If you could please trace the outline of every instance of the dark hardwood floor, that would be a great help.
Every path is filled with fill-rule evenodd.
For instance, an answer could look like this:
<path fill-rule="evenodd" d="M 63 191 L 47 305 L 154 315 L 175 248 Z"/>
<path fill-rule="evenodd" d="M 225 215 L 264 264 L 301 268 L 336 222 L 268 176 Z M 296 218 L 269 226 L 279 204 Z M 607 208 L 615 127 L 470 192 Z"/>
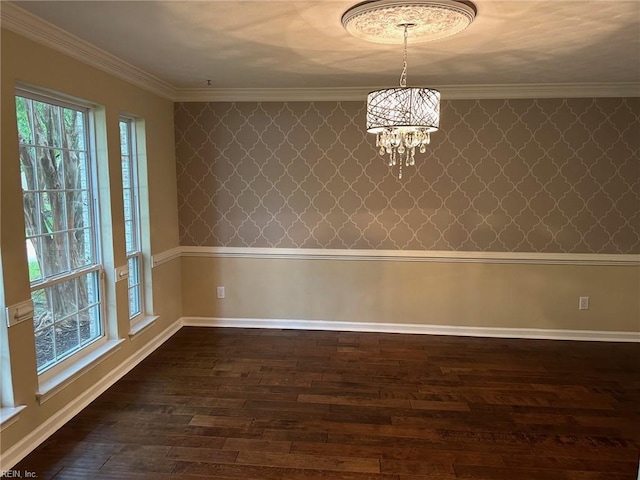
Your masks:
<path fill-rule="evenodd" d="M 413 479 L 596 480 L 636 480 L 640 447 L 640 344 L 624 344 L 337 332 L 186 327 L 179 332 L 14 468 L 36 472 L 39 479 L 267 479 L 406 480 Z"/>

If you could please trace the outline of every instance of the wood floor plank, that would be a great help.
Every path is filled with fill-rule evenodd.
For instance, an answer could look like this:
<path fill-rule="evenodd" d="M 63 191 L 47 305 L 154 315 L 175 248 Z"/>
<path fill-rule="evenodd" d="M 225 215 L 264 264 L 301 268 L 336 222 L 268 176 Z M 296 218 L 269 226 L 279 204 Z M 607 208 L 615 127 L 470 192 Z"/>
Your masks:
<path fill-rule="evenodd" d="M 366 473 L 380 473 L 380 464 L 378 459 L 315 455 L 293 454 L 281 454 L 269 452 L 249 452 L 241 451 L 236 459 L 236 463 L 241 464 L 295 468 L 318 470 L 340 471 Z"/>
<path fill-rule="evenodd" d="M 187 462 L 180 462 L 173 473 L 181 479 L 183 475 L 200 475 L 208 478 L 227 477 L 245 480 L 311 480 L 315 479 L 368 480 L 398 480 L 398 475 L 393 475 L 359 472 L 337 472 L 333 470 L 323 470 L 274 466 L 262 466 L 243 464 L 222 464 Z"/>
<path fill-rule="evenodd" d="M 437 401 L 421 400 L 410 399 L 410 405 L 412 409 L 434 410 L 438 411 L 440 410 L 451 411 L 470 411 L 469 407 L 467 402 L 438 401 Z"/>
<path fill-rule="evenodd" d="M 564 471 L 597 471 L 603 473 L 610 473 L 627 474 L 631 478 L 638 473 L 638 463 L 631 461 L 620 461 L 599 459 L 596 454 L 590 458 L 578 458 L 557 456 L 553 457 L 539 456 L 510 455 L 504 457 L 504 466 L 507 467 L 537 469 L 547 469 L 551 471 L 557 470 Z"/>
<path fill-rule="evenodd" d="M 144 480 L 283 480 L 441 480 L 465 479 L 501 480 L 633 480 L 637 474 L 640 445 L 640 345 L 345 332 L 184 327 L 17 465 L 15 469 L 35 471 L 39 479 Z"/>
<path fill-rule="evenodd" d="M 380 462 L 380 471 L 383 473 L 398 474 L 414 476 L 441 475 L 456 475 L 452 464 L 448 462 L 436 461 L 425 459 L 421 461 L 411 460 L 400 460 L 382 459 Z"/>
<path fill-rule="evenodd" d="M 232 427 L 244 429 L 248 429 L 251 425 L 253 421 L 253 418 L 217 415 L 195 415 L 190 420 L 189 425 L 193 426 L 216 427 Z"/>
<path fill-rule="evenodd" d="M 234 463 L 238 455 L 238 451 L 227 450 L 225 451 L 211 448 L 199 447 L 174 446 L 169 448 L 167 452 L 164 456 L 168 459 L 218 463 Z"/>
<path fill-rule="evenodd" d="M 296 441 L 291 443 L 291 453 L 300 454 L 349 457 L 377 459 L 381 458 L 385 448 L 381 446 L 368 446 L 341 444 L 322 442 L 312 442 Z"/>
<path fill-rule="evenodd" d="M 117 472 L 121 471 L 130 472 L 141 472 L 148 473 L 152 472 L 163 473 L 171 473 L 177 465 L 177 461 L 171 459 L 159 458 L 153 458 L 141 456 L 135 456 L 113 455 L 100 467 L 101 472 L 114 471 L 114 477 L 117 476 Z"/>
<path fill-rule="evenodd" d="M 298 402 L 309 403 L 318 403 L 343 405 L 372 406 L 388 406 L 402 408 L 411 408 L 410 401 L 399 399 L 382 399 L 374 397 L 360 398 L 356 398 L 340 396 L 304 394 L 298 395 Z"/>
<path fill-rule="evenodd" d="M 515 479 L 522 480 L 627 480 L 634 480 L 627 474 L 621 474 L 608 472 L 557 470 L 552 471 L 544 469 L 513 467 L 507 467 L 503 468 L 495 467 L 460 466 L 456 465 L 455 468 L 457 478 L 477 480 L 493 479 L 498 480 L 511 480 Z"/>
<path fill-rule="evenodd" d="M 292 442 L 288 441 L 264 440 L 230 438 L 225 441 L 223 448 L 225 450 L 235 451 L 258 452 L 289 453 L 291 450 Z"/>

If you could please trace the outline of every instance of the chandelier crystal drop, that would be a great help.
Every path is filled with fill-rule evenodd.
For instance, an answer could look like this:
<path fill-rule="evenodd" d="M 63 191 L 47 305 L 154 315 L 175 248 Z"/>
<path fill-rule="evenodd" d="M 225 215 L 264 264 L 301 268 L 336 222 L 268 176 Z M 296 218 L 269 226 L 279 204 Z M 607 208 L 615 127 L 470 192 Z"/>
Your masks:
<path fill-rule="evenodd" d="M 412 32 L 412 41 L 421 42 L 443 38 L 464 30 L 475 19 L 475 9 L 470 2 L 453 0 L 374 0 L 356 5 L 343 14 L 342 23 L 347 31 L 357 37 L 376 43 L 403 43 L 403 66 L 398 87 L 372 91 L 367 97 L 367 132 L 376 134 L 376 146 L 390 167 L 397 167 L 397 178 L 402 179 L 403 167 L 414 166 L 416 152 L 425 153 L 430 140 L 430 134 L 438 130 L 440 121 L 440 91 L 429 88 L 407 87 L 407 48 L 409 32 Z"/>

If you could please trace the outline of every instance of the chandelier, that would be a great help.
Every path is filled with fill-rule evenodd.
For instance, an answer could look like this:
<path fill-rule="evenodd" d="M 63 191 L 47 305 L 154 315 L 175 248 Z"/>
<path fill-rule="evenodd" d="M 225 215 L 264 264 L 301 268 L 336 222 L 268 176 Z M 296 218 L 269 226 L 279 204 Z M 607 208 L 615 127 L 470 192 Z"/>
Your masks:
<path fill-rule="evenodd" d="M 346 11 L 342 17 L 342 24 L 348 32 L 359 38 L 376 43 L 403 44 L 403 66 L 400 76 L 399 87 L 376 90 L 367 95 L 367 131 L 376 135 L 376 146 L 391 168 L 398 166 L 398 178 L 402 179 L 402 167 L 415 165 L 416 148 L 421 153 L 425 153 L 431 134 L 439 129 L 440 115 L 440 91 L 429 88 L 407 87 L 407 46 L 410 29 L 412 36 L 412 42 L 416 43 L 443 38 L 464 30 L 475 19 L 475 9 L 470 2 L 451 0 L 374 0 L 359 4 Z"/>

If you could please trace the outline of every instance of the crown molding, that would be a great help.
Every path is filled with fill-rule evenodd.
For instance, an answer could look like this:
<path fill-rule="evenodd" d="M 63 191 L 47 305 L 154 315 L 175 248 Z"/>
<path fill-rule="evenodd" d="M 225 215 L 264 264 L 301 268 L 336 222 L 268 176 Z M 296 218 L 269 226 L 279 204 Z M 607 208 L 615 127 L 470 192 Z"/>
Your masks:
<path fill-rule="evenodd" d="M 443 99 L 450 100 L 557 98 L 627 97 L 640 97 L 640 83 L 626 82 L 628 83 L 581 83 L 547 84 L 445 85 L 441 86 L 435 85 L 430 87 L 441 91 Z M 201 102 L 284 101 L 363 101 L 369 92 L 384 87 L 346 87 L 342 88 L 181 88 L 177 88 L 174 100 L 182 102 Z"/>
<path fill-rule="evenodd" d="M 175 88 L 168 83 L 144 71 L 58 27 L 32 14 L 10 2 L 2 1 L 0 16 L 2 27 L 36 42 L 44 45 L 150 92 L 169 99 L 173 99 L 175 95 Z"/>
<path fill-rule="evenodd" d="M 107 52 L 7 1 L 1 1 L 0 16 L 2 27 L 60 52 L 150 92 L 169 99 L 182 102 L 303 101 L 364 101 L 368 92 L 385 86 L 359 87 L 290 88 L 178 88 Z M 440 89 L 445 100 L 472 99 L 565 98 L 617 97 L 640 97 L 640 83 L 635 82 L 619 83 L 583 83 L 537 84 L 434 85 L 430 87 Z"/>

